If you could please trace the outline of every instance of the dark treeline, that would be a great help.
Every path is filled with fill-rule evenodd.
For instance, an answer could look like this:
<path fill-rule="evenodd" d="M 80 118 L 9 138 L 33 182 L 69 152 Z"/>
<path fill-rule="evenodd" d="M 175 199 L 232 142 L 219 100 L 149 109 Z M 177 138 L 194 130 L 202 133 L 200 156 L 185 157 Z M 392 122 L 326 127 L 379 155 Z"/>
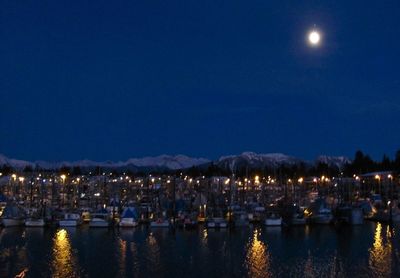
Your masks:
<path fill-rule="evenodd" d="M 321 162 L 311 165 L 304 163 L 300 163 L 292 165 L 281 165 L 277 167 L 251 168 L 245 165 L 236 167 L 233 173 L 231 169 L 224 168 L 212 163 L 192 167 L 188 169 L 174 171 L 162 169 L 158 170 L 139 170 L 103 169 L 100 166 L 90 170 L 77 167 L 64 167 L 54 170 L 35 168 L 27 166 L 21 171 L 27 174 L 35 172 L 38 173 L 53 173 L 78 175 L 91 173 L 93 175 L 100 175 L 104 173 L 116 175 L 124 173 L 130 176 L 144 176 L 149 174 L 160 175 L 176 175 L 203 176 L 207 177 L 214 176 L 230 176 L 233 174 L 237 177 L 269 176 L 282 179 L 291 178 L 313 176 L 337 176 L 341 175 L 349 177 L 366 173 L 378 171 L 392 171 L 400 175 L 400 150 L 395 153 L 394 159 L 391 159 L 385 154 L 380 161 L 374 161 L 369 155 L 365 154 L 361 151 L 357 151 L 351 163 L 344 165 L 340 168 L 335 165 L 330 165 Z M 16 172 L 20 172 L 8 165 L 4 165 L 0 167 L 0 171 L 4 176 Z"/>
<path fill-rule="evenodd" d="M 311 166 L 304 163 L 300 163 L 293 165 L 282 165 L 278 167 L 252 168 L 250 170 L 247 166 L 237 167 L 234 171 L 236 176 L 241 177 L 252 177 L 256 175 L 263 176 L 270 176 L 278 178 L 291 178 L 313 176 L 320 176 L 324 175 L 329 177 L 336 176 L 342 176 L 349 177 L 366 173 L 378 171 L 391 171 L 400 174 L 400 150 L 395 153 L 395 157 L 392 161 L 387 155 L 383 155 L 382 161 L 375 161 L 371 159 L 369 155 L 365 154 L 361 151 L 357 151 L 354 158 L 351 163 L 345 165 L 341 168 L 335 165 L 330 165 L 320 162 Z M 205 170 L 199 167 L 193 167 L 184 172 L 187 174 L 193 176 L 205 175 L 206 176 L 228 176 L 232 175 L 232 171 L 228 169 L 223 169 L 211 163 Z"/>

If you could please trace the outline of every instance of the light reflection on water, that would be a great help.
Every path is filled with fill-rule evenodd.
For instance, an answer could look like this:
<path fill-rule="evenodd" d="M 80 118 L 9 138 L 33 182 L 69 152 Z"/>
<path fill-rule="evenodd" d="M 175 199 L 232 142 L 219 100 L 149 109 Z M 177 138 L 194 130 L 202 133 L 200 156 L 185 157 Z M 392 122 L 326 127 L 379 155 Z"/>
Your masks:
<path fill-rule="evenodd" d="M 59 229 L 55 234 L 53 240 L 52 270 L 52 277 L 66 277 L 64 278 L 71 277 L 79 277 L 78 269 L 79 269 L 73 250 L 71 246 L 70 238 L 67 229 Z"/>
<path fill-rule="evenodd" d="M 377 223 L 375 231 L 374 238 L 373 246 L 369 250 L 369 266 L 374 273 L 379 276 L 384 277 L 390 276 L 392 269 L 392 256 L 391 231 L 389 225 L 383 227 L 381 223 Z"/>
<path fill-rule="evenodd" d="M 247 248 L 246 259 L 245 264 L 248 271 L 248 275 L 251 277 L 271 277 L 271 274 L 269 270 L 270 258 L 270 254 L 268 253 L 266 245 L 259 239 L 260 233 L 260 228 L 254 229 L 252 238 L 250 238 Z"/>
<path fill-rule="evenodd" d="M 245 228 L 229 231 L 200 229 L 192 231 L 177 230 L 173 232 L 167 229 L 153 229 L 142 227 L 135 229 L 107 229 L 95 230 L 84 227 L 75 230 L 57 229 L 39 229 L 17 228 L 0 230 L 0 277 L 12 277 L 27 268 L 27 277 L 154 277 L 158 276 L 171 277 L 186 277 L 192 275 L 200 277 L 227 277 L 231 276 L 250 277 L 389 277 L 399 273 L 400 259 L 400 240 L 397 229 L 399 225 L 392 227 L 377 223 L 367 223 L 362 226 L 337 229 L 327 226 L 298 227 L 289 229 L 274 229 L 263 227 Z"/>

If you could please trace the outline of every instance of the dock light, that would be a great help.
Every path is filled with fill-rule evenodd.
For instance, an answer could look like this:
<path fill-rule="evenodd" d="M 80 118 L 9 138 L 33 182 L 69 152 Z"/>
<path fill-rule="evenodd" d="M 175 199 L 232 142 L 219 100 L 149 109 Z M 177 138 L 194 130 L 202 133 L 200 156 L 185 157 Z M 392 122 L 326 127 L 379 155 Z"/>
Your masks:
<path fill-rule="evenodd" d="M 66 174 L 65 176 L 64 174 L 60 176 L 63 181 L 64 182 L 66 178 Z"/>
<path fill-rule="evenodd" d="M 388 179 L 392 179 L 394 177 L 390 174 L 387 177 L 388 177 Z M 1 174 L 1 173 L 0 173 Z M 1 176 L 1 175 L 0 176 Z"/>
<path fill-rule="evenodd" d="M 388 201 L 387 203 L 388 207 L 391 203 L 391 201 Z"/>
<path fill-rule="evenodd" d="M 314 178 L 313 181 L 314 182 L 316 183 L 317 182 L 317 178 Z"/>
<path fill-rule="evenodd" d="M 16 174 L 12 174 L 12 176 L 11 176 L 14 180 L 15 181 L 17 177 Z"/>
<path fill-rule="evenodd" d="M 80 182 L 80 178 L 77 178 L 77 182 Z"/>
<path fill-rule="evenodd" d="M 20 182 L 23 182 L 25 178 L 24 177 L 20 177 L 18 178 Z"/>
<path fill-rule="evenodd" d="M 151 182 L 154 183 L 155 179 L 153 178 L 152 177 Z"/>
<path fill-rule="evenodd" d="M 359 176 L 355 176 L 355 178 L 357 181 L 360 180 Z"/>
<path fill-rule="evenodd" d="M 301 177 L 298 179 L 299 184 L 300 183 L 302 183 L 304 179 Z"/>
<path fill-rule="evenodd" d="M 380 180 L 380 176 L 379 175 L 375 175 L 375 179 Z"/>
<path fill-rule="evenodd" d="M 0 176 L 2 176 L 2 173 L 0 173 Z"/>
<path fill-rule="evenodd" d="M 228 185 L 230 181 L 230 179 L 228 179 L 225 181 L 225 185 Z"/>

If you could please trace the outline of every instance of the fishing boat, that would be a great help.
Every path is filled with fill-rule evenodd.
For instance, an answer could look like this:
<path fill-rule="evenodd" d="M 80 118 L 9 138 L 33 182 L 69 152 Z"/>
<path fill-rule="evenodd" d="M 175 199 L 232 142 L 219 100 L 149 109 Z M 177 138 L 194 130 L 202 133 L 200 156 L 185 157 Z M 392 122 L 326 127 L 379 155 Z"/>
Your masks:
<path fill-rule="evenodd" d="M 294 212 L 291 219 L 290 220 L 290 224 L 294 226 L 298 226 L 305 225 L 306 223 L 306 219 L 303 210 L 299 209 Z"/>
<path fill-rule="evenodd" d="M 80 215 L 81 214 L 75 213 L 65 213 L 64 215 L 64 219 L 60 220 L 59 221 L 59 226 L 62 227 L 74 227 L 79 226 L 82 222 Z"/>
<path fill-rule="evenodd" d="M 111 221 L 109 213 L 105 212 L 101 212 L 97 213 L 94 213 L 91 215 L 92 217 L 90 221 L 89 222 L 89 227 L 94 228 L 106 228 L 110 227 L 111 223 Z"/>
<path fill-rule="evenodd" d="M 46 224 L 45 220 L 42 218 L 38 218 L 30 217 L 25 220 L 25 226 L 28 227 L 44 227 Z"/>
<path fill-rule="evenodd" d="M 224 218 L 220 217 L 212 217 L 208 219 L 207 220 L 207 228 L 223 228 L 221 229 L 227 228 L 228 224 L 227 222 Z"/>
<path fill-rule="evenodd" d="M 191 213 L 193 214 L 186 215 L 183 220 L 183 227 L 186 229 L 192 229 L 197 227 L 198 226 L 198 222 L 196 213 Z"/>
<path fill-rule="evenodd" d="M 4 227 L 19 226 L 20 226 L 24 225 L 25 213 L 22 208 L 14 204 L 7 204 L 2 214 L 1 220 Z"/>
<path fill-rule="evenodd" d="M 234 223 L 235 227 L 244 227 L 249 225 L 249 222 L 248 215 L 245 211 L 241 210 L 235 210 L 233 214 Z"/>
<path fill-rule="evenodd" d="M 89 222 L 91 218 L 90 210 L 87 208 L 83 208 L 81 211 L 81 218 L 83 223 L 89 223 Z"/>
<path fill-rule="evenodd" d="M 359 207 L 354 207 L 350 205 L 341 205 L 337 207 L 335 217 L 335 223 L 344 223 L 354 225 L 359 225 L 363 224 L 364 217 L 363 214 L 363 210 Z"/>
<path fill-rule="evenodd" d="M 265 226 L 281 226 L 282 224 L 282 217 L 278 214 L 274 212 L 270 212 L 272 213 L 267 213 L 266 217 L 264 222 Z"/>
<path fill-rule="evenodd" d="M 257 206 L 252 209 L 252 210 L 253 211 L 248 214 L 249 223 L 261 223 L 262 220 L 265 213 L 265 208 L 262 206 Z"/>
<path fill-rule="evenodd" d="M 321 198 L 317 198 L 313 203 L 311 203 L 309 210 L 309 218 L 311 223 L 316 224 L 328 224 L 332 223 L 333 219 L 333 215 L 331 209 L 327 207 L 327 205 L 326 201 Z"/>
<path fill-rule="evenodd" d="M 153 221 L 151 221 L 150 226 L 150 227 L 155 228 L 168 228 L 170 225 L 169 221 L 166 219 L 163 218 L 159 218 Z"/>
<path fill-rule="evenodd" d="M 138 215 L 135 208 L 133 207 L 128 207 L 126 208 L 125 208 L 121 216 L 121 221 L 120 219 L 119 226 L 122 227 L 136 227 L 138 224 L 138 220 L 137 222 L 138 216 Z"/>

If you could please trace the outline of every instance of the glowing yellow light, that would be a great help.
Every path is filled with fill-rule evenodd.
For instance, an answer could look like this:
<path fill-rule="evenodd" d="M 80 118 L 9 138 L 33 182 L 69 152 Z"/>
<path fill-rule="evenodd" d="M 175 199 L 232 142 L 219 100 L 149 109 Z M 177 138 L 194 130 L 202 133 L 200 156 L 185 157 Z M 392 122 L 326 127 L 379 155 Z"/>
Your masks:
<path fill-rule="evenodd" d="M 375 175 L 375 179 L 380 180 L 380 176 L 379 175 Z"/>
<path fill-rule="evenodd" d="M 300 183 L 302 183 L 304 179 L 301 177 L 298 179 L 299 184 Z"/>

